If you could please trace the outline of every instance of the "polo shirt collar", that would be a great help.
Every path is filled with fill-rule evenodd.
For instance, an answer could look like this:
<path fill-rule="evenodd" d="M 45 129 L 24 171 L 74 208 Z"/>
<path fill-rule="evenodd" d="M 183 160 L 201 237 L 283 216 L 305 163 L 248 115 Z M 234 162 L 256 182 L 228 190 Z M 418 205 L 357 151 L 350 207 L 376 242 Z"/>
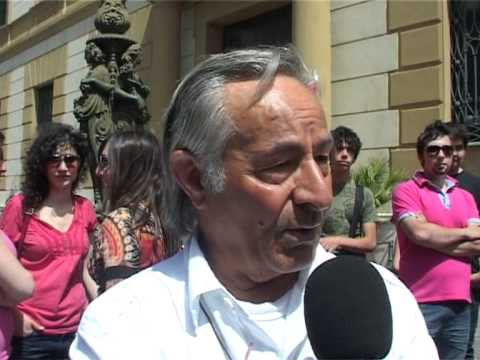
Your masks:
<path fill-rule="evenodd" d="M 417 171 L 414 176 L 413 179 L 417 184 L 420 187 L 429 186 L 440 191 L 441 191 L 438 187 L 438 186 L 431 182 L 426 176 L 424 172 L 425 171 Z M 458 181 L 455 179 L 449 176 L 448 175 L 446 179 L 447 187 L 446 192 L 447 192 L 456 186 L 457 186 Z"/>

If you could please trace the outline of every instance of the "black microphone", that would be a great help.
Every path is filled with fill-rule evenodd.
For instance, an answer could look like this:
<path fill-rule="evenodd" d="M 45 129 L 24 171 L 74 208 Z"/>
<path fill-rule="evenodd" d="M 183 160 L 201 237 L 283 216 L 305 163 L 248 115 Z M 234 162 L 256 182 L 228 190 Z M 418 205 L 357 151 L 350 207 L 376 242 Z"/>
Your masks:
<path fill-rule="evenodd" d="M 304 313 L 307 332 L 313 351 L 318 359 L 383 359 L 390 350 L 392 342 L 392 313 L 390 301 L 384 281 L 378 271 L 362 257 L 345 255 L 328 260 L 315 269 L 307 281 L 304 299 Z"/>

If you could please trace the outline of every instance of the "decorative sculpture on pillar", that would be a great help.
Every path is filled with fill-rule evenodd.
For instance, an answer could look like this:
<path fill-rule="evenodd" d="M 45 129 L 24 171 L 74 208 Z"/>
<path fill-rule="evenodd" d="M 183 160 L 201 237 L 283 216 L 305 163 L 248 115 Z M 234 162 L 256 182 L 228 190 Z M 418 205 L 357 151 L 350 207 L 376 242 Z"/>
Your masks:
<path fill-rule="evenodd" d="M 115 132 L 119 130 L 141 127 L 151 119 L 146 104 L 146 99 L 150 91 L 149 87 L 144 84 L 134 69 L 142 62 L 141 46 L 124 34 L 130 27 L 126 5 L 126 0 L 101 0 L 95 19 L 95 27 L 101 33 L 86 42 L 85 58 L 90 70 L 80 84 L 81 96 L 74 101 L 74 114 L 80 125 L 80 129 L 88 139 L 91 150 L 89 164 L 97 204 L 101 199 L 101 186 L 94 175 L 97 164 L 99 146 Z"/>

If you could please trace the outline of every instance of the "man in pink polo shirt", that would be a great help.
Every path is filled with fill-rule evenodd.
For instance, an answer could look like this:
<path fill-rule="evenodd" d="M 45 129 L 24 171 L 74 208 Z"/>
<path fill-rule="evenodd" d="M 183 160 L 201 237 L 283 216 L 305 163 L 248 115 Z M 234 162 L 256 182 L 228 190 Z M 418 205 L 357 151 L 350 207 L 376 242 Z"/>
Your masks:
<path fill-rule="evenodd" d="M 400 248 L 400 277 L 414 294 L 425 318 L 429 332 L 436 343 L 440 359 L 464 359 L 468 341 L 470 322 L 470 256 L 480 254 L 480 222 L 478 210 L 471 194 L 457 186 L 456 180 L 446 175 L 452 163 L 453 149 L 449 135 L 450 131 L 446 124 L 439 120 L 426 127 L 417 139 L 417 156 L 424 170 L 417 172 L 412 179 L 402 183 L 395 189 L 393 196 L 393 220 L 396 224 Z"/>

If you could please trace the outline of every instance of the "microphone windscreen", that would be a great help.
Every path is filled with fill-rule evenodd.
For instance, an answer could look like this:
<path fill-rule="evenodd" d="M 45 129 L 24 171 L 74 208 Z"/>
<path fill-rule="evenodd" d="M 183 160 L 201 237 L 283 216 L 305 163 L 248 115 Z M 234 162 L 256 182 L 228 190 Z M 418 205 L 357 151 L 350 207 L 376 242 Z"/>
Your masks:
<path fill-rule="evenodd" d="M 304 299 L 304 312 L 307 332 L 313 351 L 318 359 L 380 359 L 385 357 L 390 350 L 392 342 L 392 315 L 391 306 L 385 284 L 379 272 L 363 258 L 355 256 L 344 255 L 332 259 L 325 262 L 315 269 L 307 281 Z"/>

